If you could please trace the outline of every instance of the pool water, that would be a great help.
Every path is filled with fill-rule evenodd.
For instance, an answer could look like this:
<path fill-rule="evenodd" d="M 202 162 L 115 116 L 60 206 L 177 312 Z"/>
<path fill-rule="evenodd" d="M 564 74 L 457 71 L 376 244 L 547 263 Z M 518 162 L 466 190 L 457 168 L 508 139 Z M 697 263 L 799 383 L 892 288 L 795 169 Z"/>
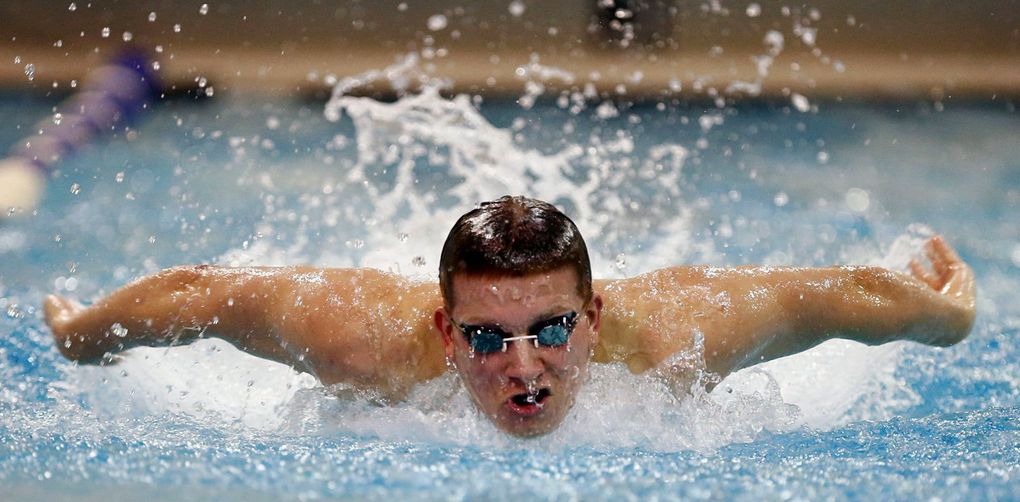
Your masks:
<path fill-rule="evenodd" d="M 8 499 L 227 499 L 232 500 L 351 498 L 634 499 L 1015 499 L 1020 491 L 1020 286 L 1020 119 L 1011 100 L 881 103 L 820 100 L 806 113 L 786 102 L 617 102 L 541 100 L 529 110 L 512 101 L 441 97 L 427 93 L 391 103 L 344 97 L 340 121 L 325 120 L 322 103 L 244 95 L 163 104 L 142 122 L 60 165 L 37 212 L 0 224 L 0 482 Z M 540 440 L 519 440 L 503 435 L 475 413 L 461 384 L 451 375 L 423 385 L 405 402 L 386 406 L 347 388 L 326 389 L 285 367 L 251 358 L 214 339 L 171 349 L 135 349 L 110 367 L 78 367 L 60 358 L 41 319 L 41 298 L 54 291 L 89 303 L 140 275 L 182 263 L 371 266 L 429 280 L 435 277 L 440 245 L 454 218 L 477 203 L 507 193 L 523 193 L 554 201 L 577 221 L 589 244 L 597 277 L 622 277 L 673 264 L 776 265 L 876 264 L 901 269 L 931 232 L 942 233 L 975 268 L 979 286 L 978 319 L 970 339 L 953 348 L 938 349 L 903 343 L 871 348 L 840 341 L 733 375 L 710 394 L 679 402 L 663 385 L 614 366 L 597 366 L 575 409 L 558 431 Z M 10 145 L 53 111 L 54 99 L 9 94 L 1 97 L 0 144 Z"/>

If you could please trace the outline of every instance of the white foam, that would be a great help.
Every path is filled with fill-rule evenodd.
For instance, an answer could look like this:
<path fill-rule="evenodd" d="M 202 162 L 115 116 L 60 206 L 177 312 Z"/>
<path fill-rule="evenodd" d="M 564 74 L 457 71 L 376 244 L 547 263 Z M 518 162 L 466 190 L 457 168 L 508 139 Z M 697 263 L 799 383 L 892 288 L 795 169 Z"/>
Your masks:
<path fill-rule="evenodd" d="M 361 188 L 368 194 L 376 224 L 367 226 L 357 254 L 341 250 L 313 248 L 303 235 L 286 243 L 265 237 L 224 254 L 218 262 L 231 265 L 288 265 L 302 262 L 330 266 L 369 266 L 434 279 L 441 243 L 454 219 L 480 201 L 510 193 L 528 195 L 566 205 L 585 236 L 596 236 L 602 245 L 592 248 L 593 269 L 598 277 L 621 275 L 619 246 L 637 240 L 643 245 L 627 252 L 628 275 L 679 263 L 719 260 L 711 238 L 695 238 L 691 230 L 694 208 L 682 198 L 683 169 L 690 150 L 681 144 L 663 144 L 638 152 L 627 130 L 606 141 L 594 136 L 587 143 L 545 153 L 516 142 L 511 132 L 487 122 L 466 96 L 444 98 L 437 84 L 417 68 L 417 58 L 407 58 L 392 67 L 344 79 L 337 87 L 325 113 L 335 121 L 344 113 L 354 122 L 357 160 L 344 174 L 344 184 Z M 182 349 L 135 349 L 113 367 L 74 367 L 63 383 L 67 395 L 80 394 L 94 411 L 110 409 L 131 414 L 181 413 L 215 421 L 298 434 L 349 433 L 387 438 L 502 447 L 522 444 L 503 435 L 476 412 L 458 379 L 451 374 L 419 386 L 407 401 L 378 407 L 376 398 L 341 388 L 325 389 L 287 367 L 246 356 L 223 342 L 204 340 Z M 581 444 L 619 446 L 636 445 L 659 450 L 709 449 L 737 441 L 750 441 L 763 430 L 782 431 L 797 427 L 831 428 L 847 421 L 887 416 L 917 400 L 894 375 L 902 344 L 875 348 L 835 340 L 798 355 L 735 373 L 710 393 L 681 400 L 660 380 L 630 373 L 623 367 L 596 365 L 567 422 L 541 443 L 549 448 Z M 919 245 L 925 229 L 916 228 L 893 243 L 888 253 L 878 253 L 873 246 L 844 247 L 846 261 L 902 268 Z M 405 91 L 412 82 L 424 83 L 424 89 L 390 104 L 347 95 L 357 84 L 384 78 Z M 625 193 L 632 182 L 642 178 L 659 180 L 665 197 L 649 208 Z M 420 186 L 415 168 L 422 157 L 443 168 L 440 187 Z M 782 50 L 782 35 L 771 31 L 765 42 L 772 57 Z M 417 270 L 408 266 L 410 253 L 426 264 Z M 531 68 L 565 79 L 547 67 Z M 653 231 L 642 224 L 653 220 Z"/>

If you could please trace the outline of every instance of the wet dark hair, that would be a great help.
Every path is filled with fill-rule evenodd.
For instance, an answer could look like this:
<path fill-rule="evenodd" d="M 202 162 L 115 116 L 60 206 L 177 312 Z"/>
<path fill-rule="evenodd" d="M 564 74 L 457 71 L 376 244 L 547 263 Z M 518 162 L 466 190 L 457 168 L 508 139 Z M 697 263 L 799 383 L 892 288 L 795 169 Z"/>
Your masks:
<path fill-rule="evenodd" d="M 573 221 L 551 204 L 540 200 L 519 196 L 504 196 L 494 201 L 484 202 L 478 207 L 460 217 L 451 230 L 444 244 L 440 261 L 439 280 L 443 298 L 448 308 L 452 308 L 454 304 L 452 278 L 457 273 L 519 276 L 550 271 L 566 266 L 574 267 L 578 277 L 577 292 L 586 303 L 592 296 L 590 261 L 585 242 Z"/>

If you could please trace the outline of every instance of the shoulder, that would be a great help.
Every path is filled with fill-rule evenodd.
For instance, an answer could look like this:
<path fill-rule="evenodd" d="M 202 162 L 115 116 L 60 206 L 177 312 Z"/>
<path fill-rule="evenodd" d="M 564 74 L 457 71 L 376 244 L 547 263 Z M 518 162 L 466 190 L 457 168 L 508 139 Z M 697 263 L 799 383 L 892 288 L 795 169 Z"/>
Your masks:
<path fill-rule="evenodd" d="M 728 311 L 729 299 L 724 292 L 713 287 L 712 282 L 721 269 L 697 266 L 678 266 L 656 270 L 630 278 L 596 282 L 596 289 L 604 298 L 603 322 L 596 360 L 602 362 L 625 362 L 633 372 L 642 372 L 660 366 L 663 362 L 679 353 L 690 353 L 697 350 L 706 328 Z"/>

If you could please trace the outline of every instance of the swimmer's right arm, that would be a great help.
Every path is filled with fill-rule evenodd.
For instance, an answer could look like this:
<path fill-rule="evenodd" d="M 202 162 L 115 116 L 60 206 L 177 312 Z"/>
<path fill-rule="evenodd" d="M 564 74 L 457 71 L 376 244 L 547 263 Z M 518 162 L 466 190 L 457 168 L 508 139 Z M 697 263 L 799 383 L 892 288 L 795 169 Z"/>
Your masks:
<path fill-rule="evenodd" d="M 264 268 L 234 268 L 203 266 L 181 266 L 142 278 L 85 307 L 53 294 L 45 299 L 45 315 L 59 349 L 66 358 L 85 363 L 100 363 L 105 356 L 138 346 L 161 346 L 187 343 L 205 335 L 221 338 L 254 355 L 279 362 L 316 375 L 325 384 L 348 380 L 373 386 L 387 379 L 421 379 L 429 371 L 443 371 L 442 349 L 429 343 L 442 343 L 430 333 L 431 313 L 439 299 L 437 285 L 415 283 L 394 275 L 368 269 Z M 424 361 L 412 376 L 405 360 L 416 357 Z"/>

